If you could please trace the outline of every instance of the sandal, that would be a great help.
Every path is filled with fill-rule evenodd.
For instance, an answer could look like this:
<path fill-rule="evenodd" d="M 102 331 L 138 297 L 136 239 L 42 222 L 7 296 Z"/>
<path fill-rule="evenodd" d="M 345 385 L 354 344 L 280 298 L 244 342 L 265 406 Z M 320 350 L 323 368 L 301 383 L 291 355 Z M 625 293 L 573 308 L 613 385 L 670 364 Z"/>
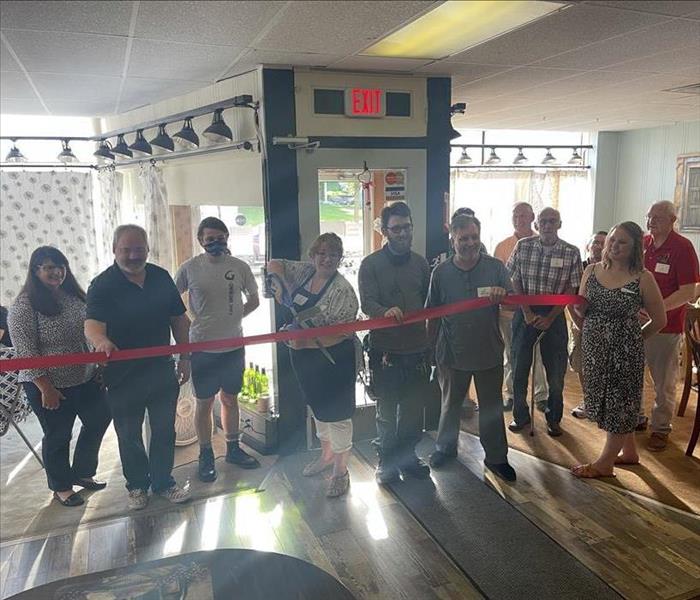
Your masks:
<path fill-rule="evenodd" d="M 73 493 L 69 496 L 67 498 L 63 499 L 59 496 L 57 492 L 53 492 L 53 496 L 58 502 L 64 506 L 69 507 L 73 507 L 78 506 L 84 504 L 84 500 L 81 495 L 77 493 Z"/>
<path fill-rule="evenodd" d="M 615 477 L 615 473 L 608 474 L 604 474 L 599 471 L 589 463 L 578 465 L 571 468 L 571 471 L 573 475 L 579 478 L 606 478 Z"/>
<path fill-rule="evenodd" d="M 635 461 L 627 461 L 622 459 L 622 457 L 617 457 L 614 462 L 615 465 L 630 466 L 635 465 L 639 465 L 640 463 L 639 458 Z"/>
<path fill-rule="evenodd" d="M 306 477 L 310 477 L 321 473 L 327 470 L 332 468 L 333 464 L 331 461 L 327 463 L 323 461 L 322 456 L 305 466 L 301 474 Z"/>
<path fill-rule="evenodd" d="M 347 470 L 343 475 L 331 477 L 326 495 L 326 496 L 330 498 L 342 496 L 347 493 L 350 485 L 349 473 Z"/>

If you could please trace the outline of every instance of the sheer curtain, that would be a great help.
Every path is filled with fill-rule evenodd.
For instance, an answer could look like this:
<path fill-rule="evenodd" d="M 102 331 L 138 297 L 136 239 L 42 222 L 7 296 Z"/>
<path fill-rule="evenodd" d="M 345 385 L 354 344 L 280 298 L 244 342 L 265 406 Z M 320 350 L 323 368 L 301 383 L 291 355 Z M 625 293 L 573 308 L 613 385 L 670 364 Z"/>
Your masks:
<path fill-rule="evenodd" d="M 482 241 L 491 253 L 499 241 L 512 234 L 512 206 L 519 202 L 529 202 L 536 213 L 544 207 L 550 206 L 559 210 L 562 216 L 562 228 L 559 233 L 561 238 L 583 249 L 591 231 L 593 217 L 592 198 L 588 171 L 542 170 L 507 170 L 451 169 L 451 212 L 464 206 L 473 209 L 482 224 Z"/>
<path fill-rule="evenodd" d="M 157 264 L 172 273 L 174 272 L 174 240 L 170 209 L 168 203 L 167 191 L 161 168 L 151 163 L 140 167 L 139 176 L 142 188 L 145 219 L 145 228 L 148 235 L 150 250 L 149 261 Z"/>
<path fill-rule="evenodd" d="M 112 239 L 114 230 L 122 221 L 120 211 L 123 188 L 123 175 L 115 171 L 114 166 L 101 169 L 98 173 L 98 179 L 100 191 L 100 202 L 96 205 L 101 214 L 96 214 L 95 225 L 98 241 L 98 261 L 100 270 L 107 268 L 113 261 Z"/>

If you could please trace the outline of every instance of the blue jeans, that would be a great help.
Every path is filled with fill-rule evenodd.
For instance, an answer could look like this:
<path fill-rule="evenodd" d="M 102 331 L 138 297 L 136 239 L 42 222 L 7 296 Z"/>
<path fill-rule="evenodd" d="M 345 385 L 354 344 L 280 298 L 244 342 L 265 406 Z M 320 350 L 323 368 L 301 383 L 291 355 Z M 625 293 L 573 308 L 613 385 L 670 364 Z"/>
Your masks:
<path fill-rule="evenodd" d="M 540 341 L 540 349 L 549 388 L 549 392 L 545 414 L 549 423 L 559 423 L 563 415 L 563 394 L 564 382 L 568 361 L 568 334 L 565 317 L 562 313 L 554 321 Z M 530 419 L 527 399 L 529 378 L 532 365 L 533 347 L 536 340 L 541 331 L 525 323 L 523 311 L 517 310 L 513 319 L 513 337 L 512 341 L 514 402 L 513 415 L 515 422 L 519 424 L 527 423 Z"/>

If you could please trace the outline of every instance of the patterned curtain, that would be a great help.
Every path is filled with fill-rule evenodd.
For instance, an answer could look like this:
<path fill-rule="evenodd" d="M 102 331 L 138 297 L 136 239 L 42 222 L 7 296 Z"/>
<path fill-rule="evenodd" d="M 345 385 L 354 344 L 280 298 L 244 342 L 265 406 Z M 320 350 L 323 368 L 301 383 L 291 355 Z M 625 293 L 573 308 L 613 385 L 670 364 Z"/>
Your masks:
<path fill-rule="evenodd" d="M 170 209 L 168 202 L 167 191 L 161 169 L 154 164 L 150 163 L 142 165 L 139 173 L 144 199 L 145 226 L 148 236 L 150 250 L 149 261 L 159 265 L 173 274 L 174 242 Z"/>
<path fill-rule="evenodd" d="M 95 228 L 92 200 L 92 186 L 90 173 L 71 171 L 0 171 L 0 303 L 5 306 L 11 304 L 19 291 L 26 277 L 30 255 L 35 248 L 42 245 L 52 245 L 61 250 L 69 260 L 71 269 L 81 285 L 85 287 L 97 271 Z"/>
<path fill-rule="evenodd" d="M 98 178 L 100 189 L 100 205 L 101 215 L 95 221 L 98 243 L 98 262 L 101 270 L 110 266 L 113 260 L 112 238 L 114 230 L 122 221 L 120 210 L 123 187 L 123 175 L 116 172 L 113 166 L 102 168 L 98 174 Z"/>

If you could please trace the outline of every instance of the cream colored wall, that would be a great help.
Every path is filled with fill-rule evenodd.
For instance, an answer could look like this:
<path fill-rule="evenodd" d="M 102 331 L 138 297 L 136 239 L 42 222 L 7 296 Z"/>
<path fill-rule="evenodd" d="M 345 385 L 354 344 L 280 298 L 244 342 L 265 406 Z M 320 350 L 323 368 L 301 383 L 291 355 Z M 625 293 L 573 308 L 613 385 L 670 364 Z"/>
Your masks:
<path fill-rule="evenodd" d="M 426 79 L 401 77 L 385 75 L 336 72 L 330 73 L 295 69 L 295 87 L 297 136 L 351 136 L 356 137 L 372 136 L 424 137 L 427 132 L 427 116 Z M 341 115 L 315 115 L 313 111 L 313 88 L 336 89 L 343 89 L 349 87 L 375 87 L 390 91 L 412 92 L 412 116 L 407 118 L 401 117 L 367 118 L 351 118 Z"/>

